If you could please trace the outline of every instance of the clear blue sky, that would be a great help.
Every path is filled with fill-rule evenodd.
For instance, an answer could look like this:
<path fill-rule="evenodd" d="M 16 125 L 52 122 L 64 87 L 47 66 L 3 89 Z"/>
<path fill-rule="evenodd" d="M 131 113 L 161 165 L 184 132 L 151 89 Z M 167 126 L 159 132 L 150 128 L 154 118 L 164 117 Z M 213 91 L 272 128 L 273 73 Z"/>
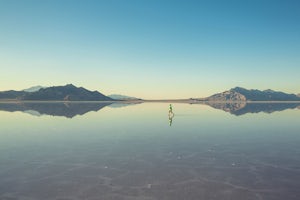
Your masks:
<path fill-rule="evenodd" d="M 21 89 L 36 85 L 50 86 L 71 83 L 107 94 L 117 93 L 149 99 L 202 97 L 238 86 L 249 88 L 282 90 L 291 93 L 300 93 L 300 0 L 238 0 L 234 1 L 226 0 L 189 1 L 167 0 L 108 0 L 104 1 L 46 0 L 0 0 L 0 90 Z"/>

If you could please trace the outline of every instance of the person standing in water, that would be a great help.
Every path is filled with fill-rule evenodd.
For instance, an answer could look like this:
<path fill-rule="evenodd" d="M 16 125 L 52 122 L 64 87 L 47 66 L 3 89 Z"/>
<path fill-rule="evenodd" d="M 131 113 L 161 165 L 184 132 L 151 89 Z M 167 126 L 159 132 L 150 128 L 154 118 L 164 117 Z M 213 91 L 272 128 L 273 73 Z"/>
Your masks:
<path fill-rule="evenodd" d="M 172 108 L 172 104 L 170 104 L 169 107 L 169 114 L 173 114 Z"/>

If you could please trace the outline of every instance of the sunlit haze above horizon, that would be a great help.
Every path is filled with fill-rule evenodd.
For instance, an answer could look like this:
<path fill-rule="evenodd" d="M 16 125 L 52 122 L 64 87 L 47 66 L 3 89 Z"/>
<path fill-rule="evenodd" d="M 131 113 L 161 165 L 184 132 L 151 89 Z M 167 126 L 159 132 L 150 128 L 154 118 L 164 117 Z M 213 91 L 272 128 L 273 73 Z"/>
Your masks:
<path fill-rule="evenodd" d="M 148 99 L 157 99 L 203 97 L 238 86 L 250 89 L 272 89 L 292 93 L 300 93 L 300 22 L 300 1 L 292 0 L 260 0 L 230 1 L 216 0 L 208 1 L 148 0 L 141 1 L 137 0 L 76 1 L 70 0 L 57 1 L 53 0 L 0 0 L 0 91 L 13 89 L 20 90 L 38 85 L 47 86 L 65 85 L 70 83 L 92 90 L 97 90 L 105 95 L 120 94 Z"/>

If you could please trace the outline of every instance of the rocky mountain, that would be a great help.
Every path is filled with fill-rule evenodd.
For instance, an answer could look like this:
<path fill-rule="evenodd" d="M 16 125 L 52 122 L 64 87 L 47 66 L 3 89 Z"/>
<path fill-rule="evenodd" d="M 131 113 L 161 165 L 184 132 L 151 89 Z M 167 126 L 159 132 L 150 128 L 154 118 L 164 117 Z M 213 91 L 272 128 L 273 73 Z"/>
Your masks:
<path fill-rule="evenodd" d="M 247 100 L 245 96 L 242 94 L 233 90 L 228 90 L 230 91 L 227 91 L 220 93 L 215 94 L 209 97 L 204 99 L 204 100 L 209 101 L 245 101 Z"/>
<path fill-rule="evenodd" d="M 113 99 L 104 95 L 97 91 L 90 91 L 82 87 L 77 87 L 71 84 L 67 84 L 69 85 L 61 86 L 57 86 L 45 88 L 41 88 L 37 91 L 32 92 L 24 91 L 15 91 L 11 90 L 11 91 L 0 92 L 0 99 L 24 100 L 50 101 L 113 101 Z"/>
<path fill-rule="evenodd" d="M 235 87 L 227 91 L 213 95 L 204 99 L 206 101 L 300 101 L 300 97 L 294 94 L 289 94 L 281 92 L 270 90 L 271 89 L 262 91 L 258 90 L 252 90 L 254 89 L 249 90 L 244 88 L 239 87 Z"/>

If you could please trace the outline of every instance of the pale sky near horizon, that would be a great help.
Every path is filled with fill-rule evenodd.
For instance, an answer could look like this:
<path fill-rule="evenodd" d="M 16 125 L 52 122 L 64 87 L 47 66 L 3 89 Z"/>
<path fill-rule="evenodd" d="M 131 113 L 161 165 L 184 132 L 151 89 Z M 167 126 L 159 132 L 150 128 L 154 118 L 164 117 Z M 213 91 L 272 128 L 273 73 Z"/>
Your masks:
<path fill-rule="evenodd" d="M 38 85 L 46 86 L 63 85 L 70 83 L 92 90 L 97 90 L 107 95 L 115 93 L 150 99 L 203 97 L 238 86 L 250 89 L 272 89 L 292 93 L 300 93 L 300 1 L 294 0 L 227 0 L 186 1 L 172 0 L 108 0 L 104 1 L 46 0 L 0 0 L 0 91 L 12 89 L 19 90 Z"/>

